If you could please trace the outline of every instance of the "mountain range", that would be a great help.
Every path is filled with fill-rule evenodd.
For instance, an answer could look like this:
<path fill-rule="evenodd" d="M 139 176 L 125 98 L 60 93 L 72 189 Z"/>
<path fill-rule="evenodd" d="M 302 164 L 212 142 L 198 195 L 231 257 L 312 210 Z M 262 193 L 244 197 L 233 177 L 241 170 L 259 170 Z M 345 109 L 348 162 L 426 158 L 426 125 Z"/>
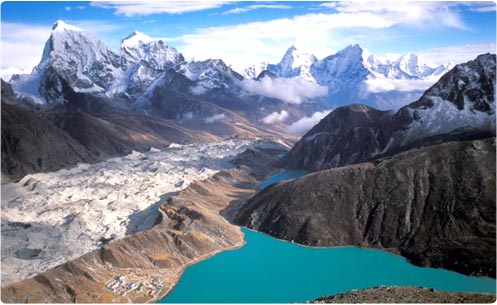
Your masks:
<path fill-rule="evenodd" d="M 415 126 L 419 120 L 418 116 L 429 116 L 431 112 L 425 110 L 431 103 L 440 114 L 438 124 L 459 127 L 476 118 L 491 128 L 492 122 L 480 115 L 481 111 L 493 112 L 491 105 L 483 101 L 476 105 L 475 112 L 462 107 L 466 121 L 453 119 L 461 114 L 436 98 L 451 99 L 434 91 L 441 86 L 455 88 L 471 86 L 481 67 L 475 75 L 457 75 L 452 77 L 469 79 L 453 85 L 451 79 L 440 82 L 423 95 L 417 104 L 401 108 L 393 117 L 387 111 L 367 108 L 381 100 L 394 99 L 399 106 L 404 99 L 423 94 L 417 90 L 405 92 L 396 90 L 385 92 L 366 91 L 367 86 L 376 86 L 384 81 L 434 82 L 450 68 L 450 64 L 438 66 L 425 64 L 419 57 L 411 53 L 395 58 L 382 58 L 376 56 L 357 44 L 319 60 L 312 54 L 301 52 L 294 46 L 290 47 L 278 64 L 265 64 L 245 70 L 245 78 L 219 59 L 186 62 L 182 54 L 159 39 L 155 39 L 136 31 L 123 38 L 118 52 L 112 51 L 95 35 L 59 20 L 53 26 L 51 34 L 46 43 L 40 62 L 29 75 L 14 75 L 8 83 L 1 82 L 7 93 L 3 101 L 28 110 L 53 124 L 81 143 L 97 157 L 129 152 L 134 149 L 142 150 L 153 146 L 162 147 L 172 140 L 179 140 L 186 143 L 193 140 L 239 135 L 280 134 L 301 119 L 342 104 L 363 103 L 356 112 L 365 114 L 379 124 L 373 131 L 375 138 L 370 150 L 361 152 L 364 158 L 379 155 L 417 141 L 416 132 L 400 137 L 398 131 L 394 136 L 386 133 L 408 125 Z M 307 162 L 296 161 L 293 154 L 301 156 L 302 139 L 287 156 L 288 166 L 308 168 L 348 164 L 343 156 L 323 158 L 306 153 Z M 317 137 L 316 132 L 331 119 L 327 118 L 303 138 L 313 143 L 321 143 L 326 136 Z M 466 100 L 463 94 L 450 93 L 457 96 L 458 108 Z M 466 90 L 468 96 L 478 95 L 477 89 Z M 345 117 L 339 109 L 329 116 Z M 484 67 L 493 60 L 482 57 Z M 105 141 L 98 141 L 94 136 L 99 133 Z M 355 155 L 347 158 L 358 160 L 363 158 Z M 344 135 L 340 128 L 334 133 Z M 108 141 L 117 145 L 106 145 Z"/>
<path fill-rule="evenodd" d="M 299 51 L 295 46 L 291 46 L 278 64 L 261 63 L 245 69 L 243 75 L 249 78 L 261 78 L 266 76 L 293 79 L 299 78 L 325 87 L 329 90 L 324 99 L 333 107 L 356 103 L 361 103 L 383 109 L 397 109 L 419 97 L 421 93 L 437 80 L 454 66 L 451 62 L 441 65 L 427 64 L 417 54 L 409 53 L 396 57 L 379 57 L 373 54 L 358 44 L 354 44 L 320 60 L 314 55 Z"/>
<path fill-rule="evenodd" d="M 30 172 L 55 170 L 82 160 L 80 156 L 87 161 L 95 161 L 113 155 L 164 147 L 173 142 L 182 143 L 204 142 L 231 136 L 257 136 L 280 133 L 261 128 L 261 119 L 275 111 L 286 109 L 290 117 L 297 118 L 313 112 L 315 105 L 299 107 L 276 99 L 250 95 L 240 97 L 237 93 L 240 89 L 232 85 L 243 78 L 225 65 L 222 60 L 214 60 L 186 63 L 180 53 L 160 40 L 154 40 L 137 31 L 122 40 L 120 54 L 111 51 L 96 35 L 57 20 L 45 45 L 40 62 L 29 75 L 14 75 L 8 83 L 2 81 L 2 102 L 11 105 L 2 112 L 2 143 L 9 146 L 2 149 L 2 169 L 9 177 L 17 179 Z M 31 141 L 36 138 L 48 144 L 70 138 L 80 142 L 80 146 L 69 145 L 59 154 L 34 150 Z M 7 111 L 17 114 L 9 119 Z M 28 124 L 22 117 L 31 117 Z"/>
<path fill-rule="evenodd" d="M 261 98 L 253 98 L 253 95 L 262 95 L 260 90 L 252 90 L 243 84 L 245 80 L 267 76 L 288 79 L 302 79 L 328 90 L 305 100 L 315 105 L 298 107 L 286 103 L 279 106 L 278 110 L 289 107 L 296 108 L 306 114 L 310 114 L 308 108 L 323 110 L 352 103 L 362 103 L 381 108 L 398 108 L 407 102 L 411 101 L 432 83 L 451 68 L 451 64 L 437 66 L 426 64 L 416 55 L 410 53 L 395 59 L 377 57 L 359 45 L 352 45 L 334 54 L 319 60 L 313 55 L 301 52 L 294 46 L 290 47 L 278 64 L 260 63 L 244 70 L 242 76 L 219 59 L 213 59 L 197 62 L 186 62 L 182 54 L 162 40 L 152 38 L 136 30 L 122 40 L 120 48 L 117 52 L 112 51 L 95 35 L 59 20 L 54 24 L 51 35 L 46 43 L 40 63 L 35 67 L 30 75 L 14 75 L 10 81 L 15 91 L 32 99 L 36 104 L 51 105 L 64 102 L 65 91 L 69 88 L 75 92 L 91 94 L 108 100 L 104 102 L 115 108 L 141 110 L 141 102 L 149 95 L 165 71 L 173 71 L 192 81 L 190 90 L 193 95 L 202 97 L 220 91 L 227 91 L 231 99 L 242 99 L 251 103 Z M 415 83 L 407 89 L 395 83 L 401 80 Z M 290 117 L 289 122 L 295 121 L 298 117 Z M 262 94 L 267 98 L 274 98 L 274 96 Z M 259 120 L 264 113 L 257 113 Z M 268 106 L 261 102 L 260 108 Z M 177 113 L 178 118 L 185 113 Z"/>
<path fill-rule="evenodd" d="M 348 68 L 352 68 L 355 64 L 354 70 L 366 70 L 367 76 L 374 77 L 382 77 L 394 79 L 419 79 L 439 77 L 455 65 L 450 62 L 444 65 L 438 65 L 426 63 L 417 55 L 410 52 L 397 57 L 389 56 L 380 57 L 373 54 L 359 44 L 355 44 L 337 52 L 320 60 L 312 54 L 299 51 L 295 46 L 291 46 L 286 52 L 278 64 L 270 64 L 266 62 L 262 62 L 244 69 L 243 76 L 247 78 L 257 78 L 262 72 L 266 71 L 276 76 L 288 78 L 301 77 L 313 82 L 325 84 L 330 77 L 329 72 L 339 76 L 346 74 Z"/>
<path fill-rule="evenodd" d="M 34 276 L 2 288 L 2 297 L 11 302 L 142 302 L 155 300 L 171 289 L 187 265 L 226 249 L 243 245 L 243 235 L 236 223 L 283 239 L 311 246 L 369 246 L 399 254 L 418 265 L 451 269 L 468 275 L 495 277 L 495 128 L 496 128 L 496 54 L 483 54 L 465 64 L 429 65 L 412 53 L 397 58 L 376 57 L 357 44 L 322 59 L 290 47 L 278 64 L 260 63 L 239 74 L 220 59 L 186 62 L 183 55 L 163 41 L 136 31 L 123 39 L 118 52 L 110 50 L 96 35 L 60 21 L 55 22 L 41 59 L 30 75 L 14 75 L 9 82 L 1 81 L 2 110 L 2 185 L 22 189 L 34 197 L 33 211 L 36 216 L 48 211 L 64 212 L 68 205 L 87 207 L 90 201 L 99 202 L 87 209 L 98 209 L 103 217 L 123 211 L 114 204 L 128 205 L 120 198 L 140 202 L 126 193 L 123 196 L 95 192 L 106 188 L 117 189 L 110 182 L 119 181 L 124 185 L 119 189 L 136 195 L 146 195 L 154 203 L 144 210 L 129 210 L 134 228 L 115 240 L 115 235 L 95 235 L 95 250 L 68 262 L 59 262 Z M 203 172 L 211 161 L 206 156 L 220 159 L 230 167 L 206 180 L 194 182 L 177 196 L 147 188 L 161 186 L 147 178 L 135 188 L 129 186 L 123 163 L 139 176 L 165 174 L 156 181 L 169 183 L 169 176 L 191 170 L 185 165 L 198 159 L 198 172 Z M 119 296 L 108 286 L 109 280 L 122 273 L 127 276 L 137 271 L 164 280 L 157 295 L 143 298 L 142 291 L 133 289 Z M 96 186 L 85 181 L 81 192 L 81 170 L 92 165 L 84 164 L 58 174 L 73 171 L 78 179 L 70 193 L 64 193 L 66 178 L 52 189 L 45 178 L 25 177 L 28 173 L 49 172 L 81 163 L 97 163 L 104 167 L 90 175 Z M 2 226 L 36 232 L 39 219 L 18 219 L 25 211 L 24 198 L 12 190 L 7 203 L 16 222 L 2 220 Z M 255 186 L 278 168 L 302 169 L 311 173 L 290 181 L 280 181 L 258 192 Z M 290 125 L 315 114 L 329 112 L 299 139 L 283 133 Z M 53 200 L 57 209 L 45 204 L 38 206 L 39 187 L 60 194 L 65 201 L 45 196 L 45 200 Z M 176 144 L 210 143 L 225 139 L 230 143 L 210 152 L 195 145 L 185 147 Z M 32 259 L 43 252 L 38 248 L 26 247 L 20 252 L 12 251 L 19 259 Z M 54 223 L 70 224 L 77 215 L 55 214 Z M 241 152 L 240 139 L 261 143 Z M 92 215 L 81 220 L 84 225 L 98 226 Z M 96 193 L 98 200 L 85 201 L 86 191 Z M 172 191 L 179 189 L 186 181 L 174 181 Z M 110 220 L 110 225 L 123 226 L 127 222 Z M 11 231 L 10 248 L 19 236 Z M 33 238 L 22 242 L 25 245 L 33 242 Z M 182 158 L 174 160 L 175 154 L 182 154 Z M 150 151 L 153 156 L 136 152 Z"/>
<path fill-rule="evenodd" d="M 484 54 L 467 63 L 457 65 L 422 95 L 420 99 L 402 108 L 396 112 L 378 110 L 365 105 L 356 104 L 339 108 L 332 112 L 309 131 L 294 146 L 282 161 L 286 167 L 310 170 L 314 171 L 372 160 L 431 143 L 460 139 L 482 138 L 495 135 L 495 78 L 496 59 L 495 54 Z"/>

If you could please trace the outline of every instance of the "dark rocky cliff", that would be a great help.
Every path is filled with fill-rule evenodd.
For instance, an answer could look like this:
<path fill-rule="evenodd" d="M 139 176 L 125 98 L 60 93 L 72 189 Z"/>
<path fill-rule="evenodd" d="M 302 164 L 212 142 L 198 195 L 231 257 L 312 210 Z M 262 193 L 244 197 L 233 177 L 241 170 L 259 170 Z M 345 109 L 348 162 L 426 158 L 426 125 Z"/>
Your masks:
<path fill-rule="evenodd" d="M 66 166 L 74 165 L 78 162 L 91 162 L 96 159 L 87 149 L 71 137 L 65 132 L 56 127 L 53 123 L 35 113 L 28 111 L 17 106 L 2 103 L 1 108 L 1 161 L 2 173 L 15 180 L 22 178 L 24 175 L 35 172 L 44 172 L 57 170 Z"/>
<path fill-rule="evenodd" d="M 380 248 L 403 255 L 416 265 L 440 267 L 472 275 L 495 276 L 496 241 L 495 236 L 496 189 L 495 138 L 463 142 L 452 142 L 406 152 L 372 163 L 365 163 L 317 172 L 292 181 L 281 182 L 260 192 L 243 207 L 235 220 L 238 224 L 267 233 L 276 237 L 307 245 L 321 247 L 351 245 Z"/>

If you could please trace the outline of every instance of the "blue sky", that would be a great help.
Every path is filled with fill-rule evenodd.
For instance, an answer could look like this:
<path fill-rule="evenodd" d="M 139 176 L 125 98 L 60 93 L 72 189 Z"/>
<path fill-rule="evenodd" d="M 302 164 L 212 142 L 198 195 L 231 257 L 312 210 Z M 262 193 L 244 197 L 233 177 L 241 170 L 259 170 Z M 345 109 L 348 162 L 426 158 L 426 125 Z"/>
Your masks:
<path fill-rule="evenodd" d="M 350 44 L 359 43 L 375 54 L 399 54 L 411 51 L 422 55 L 429 61 L 440 63 L 451 61 L 456 63 L 468 60 L 480 53 L 495 52 L 496 34 L 496 6 L 494 2 L 409 2 L 396 0 L 377 2 L 352 1 L 344 2 L 225 2 L 221 1 L 139 2 L 40 2 L 3 2 L 1 6 L 1 69 L 12 67 L 28 70 L 38 63 L 45 41 L 49 37 L 52 24 L 60 19 L 96 34 L 112 49 L 117 51 L 122 38 L 136 29 L 150 36 L 164 39 L 168 44 L 175 47 L 189 59 L 221 58 L 236 68 L 242 68 L 260 61 L 278 62 L 288 47 L 294 45 L 301 50 L 313 53 L 319 58 L 332 54 Z"/>

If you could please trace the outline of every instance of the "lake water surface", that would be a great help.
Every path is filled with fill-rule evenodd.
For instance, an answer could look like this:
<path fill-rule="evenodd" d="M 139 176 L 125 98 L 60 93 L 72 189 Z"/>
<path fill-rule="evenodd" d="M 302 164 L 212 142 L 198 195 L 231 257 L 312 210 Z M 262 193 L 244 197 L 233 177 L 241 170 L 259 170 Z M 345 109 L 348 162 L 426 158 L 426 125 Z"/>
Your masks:
<path fill-rule="evenodd" d="M 275 239 L 267 235 L 242 228 L 247 244 L 240 249 L 223 252 L 208 259 L 187 268 L 176 287 L 159 303 L 283 303 L 304 302 L 321 296 L 334 294 L 351 290 L 383 285 L 408 286 L 420 286 L 449 291 L 465 291 L 495 293 L 496 283 L 495 279 L 470 277 L 442 269 L 422 268 L 409 264 L 404 258 L 378 250 L 353 247 L 321 248 L 310 248 Z M 296 173 L 283 173 L 276 174 L 283 177 Z M 273 175 L 271 184 L 277 182 Z"/>
<path fill-rule="evenodd" d="M 308 171 L 300 170 L 294 170 L 288 169 L 280 172 L 271 176 L 265 181 L 259 184 L 258 187 L 259 189 L 263 189 L 271 185 L 280 181 L 290 179 L 294 179 L 302 176 L 309 173 Z"/>

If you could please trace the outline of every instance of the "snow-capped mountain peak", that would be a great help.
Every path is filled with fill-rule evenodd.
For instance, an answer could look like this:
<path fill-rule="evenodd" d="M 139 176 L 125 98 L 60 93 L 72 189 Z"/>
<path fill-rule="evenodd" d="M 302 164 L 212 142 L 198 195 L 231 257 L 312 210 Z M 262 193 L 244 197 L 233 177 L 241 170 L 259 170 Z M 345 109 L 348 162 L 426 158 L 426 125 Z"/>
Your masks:
<path fill-rule="evenodd" d="M 124 38 L 121 43 L 121 62 L 124 69 L 126 69 L 131 65 L 144 61 L 148 63 L 153 69 L 160 70 L 176 65 L 184 61 L 183 55 L 174 48 L 167 45 L 163 40 L 149 37 L 149 36 L 141 32 L 135 30 L 134 32 Z"/>
<path fill-rule="evenodd" d="M 129 35 L 123 38 L 121 42 L 121 48 L 130 48 L 138 46 L 142 44 L 145 44 L 150 42 L 156 40 L 145 34 L 136 30 Z"/>
<path fill-rule="evenodd" d="M 59 20 L 55 23 L 50 37 L 45 47 L 53 57 L 56 55 L 61 55 L 76 56 L 80 58 L 77 63 L 82 60 L 85 61 L 81 64 L 87 65 L 92 61 L 101 59 L 103 57 L 109 56 L 109 52 L 111 52 L 107 47 L 95 34 L 88 32 Z"/>
<path fill-rule="evenodd" d="M 119 57 L 108 49 L 104 43 L 94 34 L 83 30 L 59 19 L 54 25 L 50 36 L 46 43 L 41 60 L 31 75 L 22 75 L 12 80 L 13 87 L 17 92 L 31 97 L 39 103 L 64 102 L 64 93 L 68 85 L 74 92 L 103 93 L 112 83 L 119 65 Z"/>
<path fill-rule="evenodd" d="M 280 64 L 285 64 L 289 65 L 287 66 L 289 70 L 294 69 L 296 69 L 303 66 L 309 66 L 318 59 L 313 55 L 309 53 L 299 51 L 295 46 L 291 46 L 287 51 Z"/>
<path fill-rule="evenodd" d="M 195 62 L 191 62 L 182 66 L 180 72 L 186 76 L 189 79 L 195 82 L 199 85 L 207 89 L 222 88 L 230 88 L 233 83 L 241 80 L 244 78 L 234 71 L 220 59 L 207 59 L 209 60 Z"/>
<path fill-rule="evenodd" d="M 417 55 L 410 52 L 406 54 L 401 56 L 394 64 L 394 65 L 398 66 L 400 70 L 408 74 L 413 75 L 418 75 L 423 74 L 423 73 L 426 67 L 427 68 Z"/>
<path fill-rule="evenodd" d="M 324 85 L 329 88 L 329 92 L 334 93 L 349 87 L 349 85 L 365 80 L 369 73 L 364 63 L 364 49 L 358 44 L 351 45 L 336 53 L 314 63 L 311 67 L 311 71 L 312 75 L 318 84 Z"/>
<path fill-rule="evenodd" d="M 66 30 L 73 31 L 83 31 L 83 30 L 75 26 L 67 24 L 62 20 L 57 20 L 54 24 L 52 28 L 53 31 L 68 31 Z"/>
<path fill-rule="evenodd" d="M 343 58 L 348 61 L 362 61 L 370 55 L 370 52 L 368 51 L 359 44 L 353 44 L 355 45 L 350 45 L 336 53 L 336 55 L 340 55 Z"/>
<path fill-rule="evenodd" d="M 242 71 L 241 70 L 241 75 L 243 75 L 243 77 L 249 79 L 253 79 L 257 78 L 260 74 L 262 72 L 266 70 L 269 63 L 264 61 L 246 68 Z"/>
<path fill-rule="evenodd" d="M 270 64 L 267 65 L 267 70 L 278 77 L 291 78 L 297 77 L 301 77 L 309 81 L 314 81 L 314 80 L 310 73 L 310 68 L 313 63 L 317 61 L 317 58 L 313 55 L 309 53 L 300 51 L 294 46 L 289 47 L 280 62 L 276 65 Z"/>

